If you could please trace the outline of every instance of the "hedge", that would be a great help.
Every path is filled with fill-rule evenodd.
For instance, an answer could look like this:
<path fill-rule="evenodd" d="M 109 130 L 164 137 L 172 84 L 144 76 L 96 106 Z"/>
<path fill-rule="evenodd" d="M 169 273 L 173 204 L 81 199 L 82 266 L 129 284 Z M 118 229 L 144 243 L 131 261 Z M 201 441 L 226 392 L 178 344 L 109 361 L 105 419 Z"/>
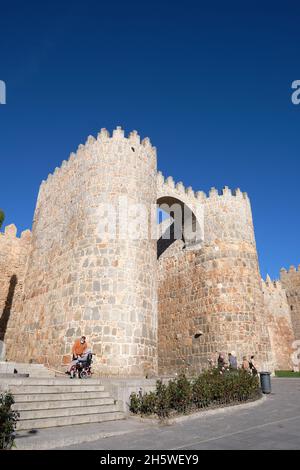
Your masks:
<path fill-rule="evenodd" d="M 137 394 L 133 392 L 130 396 L 129 408 L 132 413 L 142 415 L 156 415 L 163 419 L 173 414 L 184 414 L 201 409 L 243 402 L 258 399 L 261 395 L 258 378 L 246 371 L 242 370 L 229 371 L 221 373 L 219 369 L 213 369 L 205 372 L 190 380 L 183 374 L 165 384 L 160 379 L 156 383 L 156 390 L 152 392 L 142 393 Z"/>

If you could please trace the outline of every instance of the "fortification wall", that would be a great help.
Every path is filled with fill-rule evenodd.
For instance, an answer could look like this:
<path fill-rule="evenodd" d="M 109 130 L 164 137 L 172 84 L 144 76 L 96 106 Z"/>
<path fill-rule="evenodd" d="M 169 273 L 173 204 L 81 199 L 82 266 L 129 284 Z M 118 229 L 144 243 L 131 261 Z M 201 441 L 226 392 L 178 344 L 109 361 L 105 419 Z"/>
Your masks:
<path fill-rule="evenodd" d="M 291 320 L 290 309 L 287 298 L 286 292 L 280 281 L 272 281 L 268 275 L 266 281 L 262 281 L 262 285 L 264 296 L 266 322 L 267 322 L 274 362 L 274 368 L 277 370 L 288 370 L 293 369 L 293 366 L 291 356 L 293 352 L 292 344 L 295 338 Z"/>
<path fill-rule="evenodd" d="M 300 340 L 300 264 L 298 269 L 293 266 L 290 267 L 288 271 L 282 268 L 280 276 L 282 285 L 285 290 L 286 290 L 288 302 L 289 303 L 291 319 L 293 327 L 294 332 L 295 340 Z"/>
<path fill-rule="evenodd" d="M 159 308 L 159 372 L 164 373 L 173 373 L 179 368 L 197 370 L 208 366 L 208 360 L 216 355 L 216 351 L 228 352 L 234 349 L 240 362 L 243 355 L 249 356 L 255 354 L 261 367 L 273 368 L 269 335 L 264 319 L 264 302 L 259 269 L 250 203 L 247 195 L 239 190 L 232 192 L 226 187 L 220 195 L 213 187 L 208 197 L 202 192 L 197 194 L 196 198 L 204 212 L 204 241 L 201 247 L 193 250 L 184 250 L 182 242 L 177 241 L 163 253 L 159 260 L 158 296 Z M 203 333 L 200 337 L 194 338 L 198 331 Z"/>
<path fill-rule="evenodd" d="M 110 232 L 99 237 L 99 222 L 106 214 L 98 209 L 105 204 L 112 204 L 114 208 L 118 207 L 120 196 L 126 197 L 130 204 L 143 203 L 148 207 L 156 202 L 156 151 L 147 138 L 142 141 L 135 131 L 126 138 L 122 129 L 116 128 L 111 138 L 104 128 L 96 139 L 89 137 L 85 145 L 80 145 L 77 151 L 41 185 L 34 218 L 32 248 L 25 284 L 22 315 L 23 323 L 9 351 L 10 358 L 16 360 L 32 360 L 58 367 L 64 362 L 69 361 L 71 348 L 75 339 L 84 334 L 96 355 L 95 366 L 103 375 L 141 375 L 157 371 L 156 241 L 149 239 L 129 239 L 127 235 L 113 238 Z"/>
<path fill-rule="evenodd" d="M 17 308 L 22 296 L 22 291 L 27 259 L 30 251 L 31 233 L 28 229 L 22 233 L 20 238 L 17 237 L 17 229 L 14 225 L 10 225 L 5 228 L 4 233 L 0 233 L 0 340 L 5 342 L 7 348 L 10 343 L 18 321 Z"/>

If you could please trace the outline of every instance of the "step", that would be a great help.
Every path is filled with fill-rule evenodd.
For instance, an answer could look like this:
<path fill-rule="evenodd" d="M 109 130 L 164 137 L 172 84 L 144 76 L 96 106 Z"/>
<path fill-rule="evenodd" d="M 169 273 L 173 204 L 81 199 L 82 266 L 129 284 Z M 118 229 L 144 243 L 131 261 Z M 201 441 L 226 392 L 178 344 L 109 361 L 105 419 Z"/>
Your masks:
<path fill-rule="evenodd" d="M 65 408 L 48 409 L 34 410 L 22 411 L 20 414 L 20 421 L 36 419 L 40 419 L 56 417 L 77 416 L 94 414 L 116 412 L 120 410 L 116 404 L 105 405 L 91 406 L 87 405 L 80 407 L 71 407 L 69 402 L 69 407 Z"/>
<path fill-rule="evenodd" d="M 109 397 L 105 398 L 98 398 L 88 399 L 84 398 L 78 399 L 74 399 L 72 394 L 72 398 L 68 400 L 63 400 L 41 401 L 36 401 L 18 402 L 13 405 L 13 409 L 20 412 L 27 411 L 54 409 L 63 408 L 73 407 L 73 408 L 89 406 L 93 406 L 110 405 L 114 404 L 115 400 Z"/>
<path fill-rule="evenodd" d="M 55 372 L 49 369 L 42 364 L 14 363 L 16 362 L 0 362 L 0 373 L 13 373 L 16 369 L 20 375 L 21 374 L 27 373 L 31 376 L 38 377 L 42 376 L 46 378 L 55 376 Z"/>
<path fill-rule="evenodd" d="M 82 392 L 99 392 L 104 391 L 104 386 L 98 385 L 71 385 L 73 384 L 67 385 L 26 385 L 18 386 L 9 384 L 8 388 L 12 393 L 14 395 L 34 394 L 53 393 L 59 393 Z"/>
<path fill-rule="evenodd" d="M 39 429 L 51 427 L 64 426 L 69 426 L 77 424 L 99 423 L 101 422 L 117 420 L 125 419 L 125 414 L 119 411 L 117 412 L 104 413 L 88 414 L 71 416 L 59 417 L 46 418 L 38 419 L 30 419 L 17 422 L 17 430 L 24 430 Z"/>
<path fill-rule="evenodd" d="M 109 393 L 105 391 L 95 392 L 79 392 L 75 392 L 65 393 L 50 393 L 24 394 L 20 393 L 14 395 L 15 403 L 36 402 L 43 402 L 65 400 L 79 400 L 84 399 L 82 400 L 97 399 L 101 399 L 110 397 Z"/>
<path fill-rule="evenodd" d="M 29 374 L 22 373 L 24 374 L 4 373 L 0 372 L 0 381 L 9 380 L 14 380 L 16 378 L 28 378 L 29 376 Z"/>
<path fill-rule="evenodd" d="M 100 379 L 96 379 L 91 378 L 85 379 L 70 379 L 70 377 L 58 378 L 48 378 L 44 377 L 40 378 L 36 378 L 15 376 L 11 375 L 13 376 L 7 377 L 2 376 L 1 383 L 6 383 L 10 385 L 14 385 L 18 386 L 22 385 L 69 385 L 75 386 L 90 385 L 103 385 Z"/>

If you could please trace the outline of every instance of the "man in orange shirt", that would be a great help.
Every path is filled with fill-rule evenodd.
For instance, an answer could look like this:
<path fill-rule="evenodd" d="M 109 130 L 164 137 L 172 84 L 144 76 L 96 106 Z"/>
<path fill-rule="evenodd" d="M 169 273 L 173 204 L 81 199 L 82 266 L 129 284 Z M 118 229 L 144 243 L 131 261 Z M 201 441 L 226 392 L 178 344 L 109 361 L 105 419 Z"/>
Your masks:
<path fill-rule="evenodd" d="M 73 365 L 77 364 L 77 359 L 83 355 L 86 351 L 88 349 L 88 345 L 86 341 L 86 337 L 82 335 L 82 337 L 76 340 L 72 348 L 72 360 L 66 373 L 66 374 L 70 374 L 71 369 Z"/>
<path fill-rule="evenodd" d="M 73 360 L 77 359 L 78 357 L 83 355 L 86 350 L 87 350 L 88 346 L 86 342 L 86 338 L 87 337 L 83 336 L 81 338 L 76 340 L 73 346 L 72 351 L 73 356 Z"/>

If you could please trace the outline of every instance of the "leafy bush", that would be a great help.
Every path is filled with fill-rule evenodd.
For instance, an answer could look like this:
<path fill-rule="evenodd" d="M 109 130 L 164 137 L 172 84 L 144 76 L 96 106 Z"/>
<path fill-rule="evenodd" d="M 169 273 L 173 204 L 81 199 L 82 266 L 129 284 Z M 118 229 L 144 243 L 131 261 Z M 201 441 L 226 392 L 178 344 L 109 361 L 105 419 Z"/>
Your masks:
<path fill-rule="evenodd" d="M 140 405 L 140 413 L 144 415 L 150 415 L 156 413 L 156 406 L 157 400 L 156 393 L 154 392 L 149 392 L 143 395 L 142 394 Z"/>
<path fill-rule="evenodd" d="M 169 385 L 163 384 L 161 380 L 158 380 L 156 384 L 156 411 L 157 415 L 161 418 L 165 418 L 169 416 L 170 410 L 170 390 L 168 386 Z"/>
<path fill-rule="evenodd" d="M 0 395 L 0 449 L 5 450 L 10 450 L 14 444 L 16 424 L 19 417 L 19 413 L 12 410 L 12 406 L 14 403 L 14 399 L 12 393 L 7 392 Z"/>
<path fill-rule="evenodd" d="M 214 389 L 212 380 L 210 375 L 206 374 L 202 374 L 195 379 L 192 385 L 193 398 L 193 402 L 196 407 L 199 408 L 207 407 L 213 401 L 214 395 Z"/>
<path fill-rule="evenodd" d="M 129 408 L 130 412 L 135 413 L 133 414 L 138 414 L 140 411 L 140 398 L 137 394 L 133 392 L 130 396 L 130 401 Z"/>
<path fill-rule="evenodd" d="M 170 405 L 172 409 L 173 409 L 180 413 L 186 413 L 190 407 L 192 402 L 192 387 L 191 383 L 183 373 L 179 377 L 174 380 L 169 382 Z"/>
<path fill-rule="evenodd" d="M 229 370 L 221 371 L 218 369 L 212 369 L 201 374 L 192 381 L 188 380 L 184 374 L 173 380 L 169 380 L 168 384 L 163 384 L 161 380 L 157 381 L 155 392 L 151 392 L 137 395 L 134 392 L 130 397 L 130 411 L 136 414 L 146 415 L 155 414 L 162 418 L 167 417 L 172 413 L 185 413 L 204 408 L 223 405 L 251 400 L 258 398 L 261 394 L 258 377 L 254 377 L 249 372 L 242 370 Z"/>

